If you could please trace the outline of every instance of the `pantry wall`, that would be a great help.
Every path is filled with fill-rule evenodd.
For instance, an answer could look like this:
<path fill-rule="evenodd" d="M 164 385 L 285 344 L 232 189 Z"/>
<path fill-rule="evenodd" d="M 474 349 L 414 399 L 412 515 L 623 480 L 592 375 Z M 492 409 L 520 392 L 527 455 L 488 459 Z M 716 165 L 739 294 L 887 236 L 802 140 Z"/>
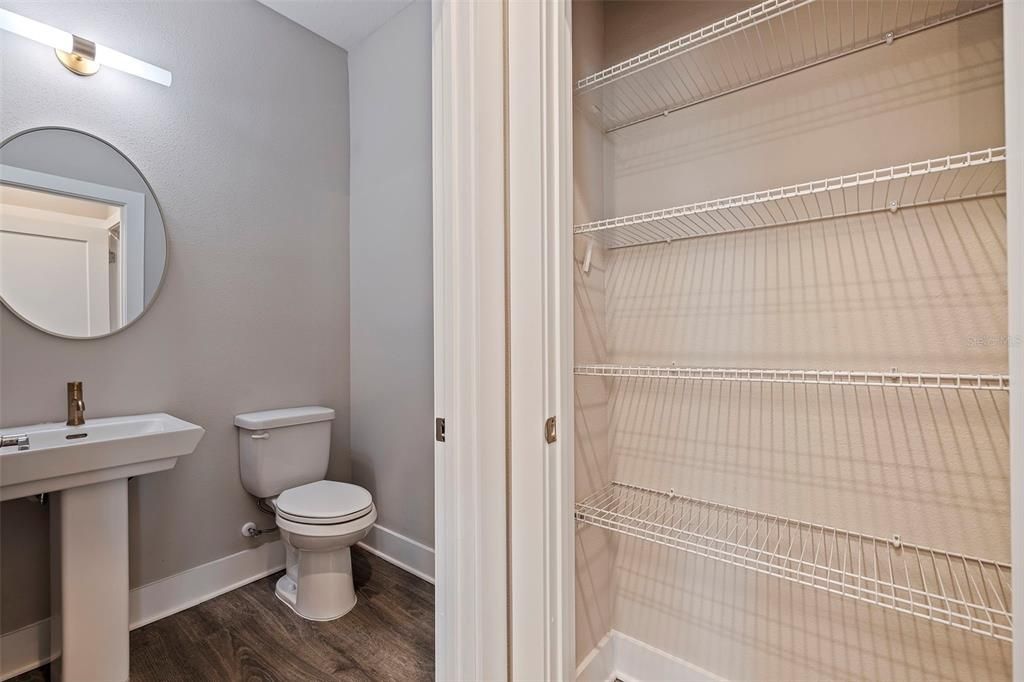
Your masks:
<path fill-rule="evenodd" d="M 591 679 L 612 646 L 655 651 L 700 676 L 734 679 L 1009 679 L 1010 526 L 1006 231 L 1002 11 L 998 3 L 923 0 L 763 3 L 764 20 L 731 30 L 726 37 L 635 72 L 628 67 L 596 88 L 588 76 L 748 9 L 747 3 L 632 1 L 573 3 L 575 243 L 576 651 L 582 679 Z M 881 44 L 811 65 L 815 55 L 877 33 Z M 704 92 L 710 99 L 646 120 L 666 98 L 687 104 Z M 730 86 L 782 70 L 787 61 L 807 67 L 742 89 Z"/>

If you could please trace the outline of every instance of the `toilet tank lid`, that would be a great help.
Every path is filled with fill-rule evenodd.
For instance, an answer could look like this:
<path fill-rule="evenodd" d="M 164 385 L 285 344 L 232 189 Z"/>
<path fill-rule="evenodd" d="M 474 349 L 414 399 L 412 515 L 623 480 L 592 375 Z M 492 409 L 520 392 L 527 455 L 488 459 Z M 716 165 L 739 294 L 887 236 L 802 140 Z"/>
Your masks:
<path fill-rule="evenodd" d="M 261 411 L 237 415 L 234 422 L 236 426 L 249 430 L 260 430 L 305 424 L 323 421 L 333 420 L 335 416 L 334 409 L 318 406 L 299 407 Z"/>

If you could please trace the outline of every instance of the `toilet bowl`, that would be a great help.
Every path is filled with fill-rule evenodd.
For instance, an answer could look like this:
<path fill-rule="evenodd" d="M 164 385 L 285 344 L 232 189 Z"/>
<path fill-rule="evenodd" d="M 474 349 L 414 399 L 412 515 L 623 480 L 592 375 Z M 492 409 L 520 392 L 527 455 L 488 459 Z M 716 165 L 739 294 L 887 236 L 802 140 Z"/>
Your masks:
<path fill-rule="evenodd" d="M 351 546 L 365 537 L 376 520 L 377 512 L 369 492 L 354 484 L 325 480 L 330 449 L 330 423 L 334 418 L 334 410 L 323 407 L 300 407 L 241 414 L 234 419 L 239 431 L 240 476 L 243 487 L 251 494 L 271 503 L 286 551 L 286 573 L 276 584 L 276 595 L 301 617 L 319 621 L 333 620 L 347 614 L 356 604 L 351 562 Z"/>
<path fill-rule="evenodd" d="M 333 620 L 346 614 L 356 605 L 357 599 L 355 592 L 351 564 L 351 546 L 364 538 L 376 520 L 377 513 L 369 493 L 362 488 L 349 484 L 324 480 L 286 490 L 273 503 L 276 510 L 276 519 L 286 551 L 286 574 L 277 581 L 276 590 L 277 597 L 303 618 L 320 621 Z"/>

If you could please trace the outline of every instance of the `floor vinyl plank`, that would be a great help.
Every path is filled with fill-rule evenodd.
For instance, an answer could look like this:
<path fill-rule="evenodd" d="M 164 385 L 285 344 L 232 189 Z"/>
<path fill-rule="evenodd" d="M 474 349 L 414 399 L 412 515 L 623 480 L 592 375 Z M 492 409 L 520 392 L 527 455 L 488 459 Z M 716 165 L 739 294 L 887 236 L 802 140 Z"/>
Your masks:
<path fill-rule="evenodd" d="M 131 654 L 130 674 L 132 682 L 261 681 L 274 682 L 323 681 L 366 682 L 375 681 L 425 681 L 434 679 L 434 592 L 431 584 L 355 547 L 352 558 L 358 603 L 345 617 L 329 622 L 308 621 L 297 616 L 275 596 L 274 588 L 280 572 L 133 631 L 130 638 Z M 11 682 L 48 682 L 49 665 L 13 678 Z"/>

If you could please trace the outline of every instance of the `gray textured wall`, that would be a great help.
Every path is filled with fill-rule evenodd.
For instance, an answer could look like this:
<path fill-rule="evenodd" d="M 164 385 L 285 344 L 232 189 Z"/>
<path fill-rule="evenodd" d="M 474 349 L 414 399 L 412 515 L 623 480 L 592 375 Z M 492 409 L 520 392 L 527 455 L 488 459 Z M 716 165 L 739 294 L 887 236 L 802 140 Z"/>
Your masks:
<path fill-rule="evenodd" d="M 88 417 L 164 411 L 205 426 L 207 433 L 196 452 L 171 471 L 137 479 L 130 484 L 131 585 L 144 584 L 250 547 L 237 529 L 259 514 L 240 484 L 233 414 L 245 411 L 317 403 L 337 408 L 330 475 L 348 478 L 349 329 L 348 222 L 349 153 L 347 54 L 257 3 L 229 2 L 175 3 L 96 3 L 2 2 L 2 7 L 80 34 L 172 70 L 175 82 L 169 89 L 108 69 L 87 80 L 64 71 L 47 48 L 6 34 L 0 37 L 0 135 L 5 137 L 26 128 L 51 124 L 79 128 L 105 138 L 129 156 L 149 179 L 162 206 L 169 238 L 168 273 L 160 296 L 143 319 L 124 332 L 103 340 L 66 342 L 25 326 L 6 310 L 0 311 L 0 424 L 14 425 L 62 419 L 65 380 L 84 379 Z M 5 632 L 49 616 L 47 511 L 16 500 L 0 506 L 0 629 Z"/>
<path fill-rule="evenodd" d="M 351 320 L 351 438 L 353 481 L 371 490 L 380 513 L 377 524 L 433 547 L 433 464 L 432 245 L 430 4 L 414 2 L 352 50 L 349 59 L 352 100 Z"/>

